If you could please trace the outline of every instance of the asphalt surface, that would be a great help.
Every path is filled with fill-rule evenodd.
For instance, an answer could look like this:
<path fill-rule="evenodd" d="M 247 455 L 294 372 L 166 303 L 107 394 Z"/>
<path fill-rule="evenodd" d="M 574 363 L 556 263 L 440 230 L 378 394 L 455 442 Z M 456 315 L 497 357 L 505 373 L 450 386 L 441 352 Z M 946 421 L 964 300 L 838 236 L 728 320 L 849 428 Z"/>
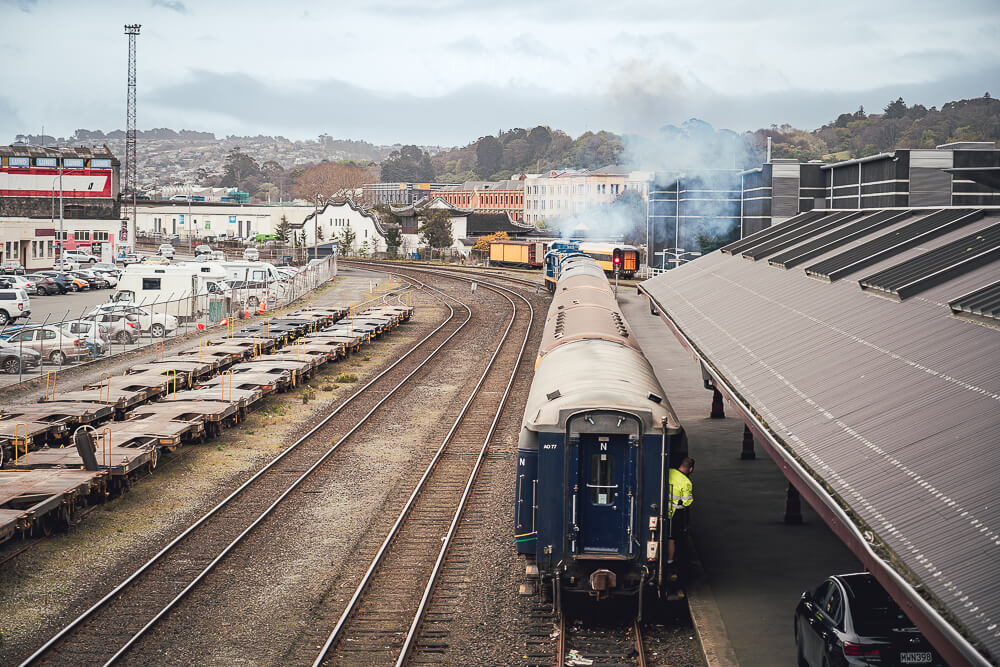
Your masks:
<path fill-rule="evenodd" d="M 647 303 L 632 290 L 619 289 L 619 300 L 628 321 L 688 435 L 690 455 L 697 460 L 692 478 L 695 499 L 691 512 L 691 534 L 704 574 L 688 590 L 692 609 L 708 610 L 705 622 L 696 622 L 707 652 L 714 652 L 719 659 L 709 658 L 709 665 L 795 665 L 793 614 L 801 593 L 818 585 L 829 574 L 862 571 L 862 565 L 808 505 L 802 501 L 803 524 L 791 525 L 784 523 L 787 480 L 762 448 L 756 447 L 756 460 L 741 460 L 743 424 L 740 418 L 710 419 L 712 393 L 704 388 L 699 364 L 681 345 L 659 317 L 650 315 Z M 735 409 L 727 405 L 727 415 L 736 415 Z"/>

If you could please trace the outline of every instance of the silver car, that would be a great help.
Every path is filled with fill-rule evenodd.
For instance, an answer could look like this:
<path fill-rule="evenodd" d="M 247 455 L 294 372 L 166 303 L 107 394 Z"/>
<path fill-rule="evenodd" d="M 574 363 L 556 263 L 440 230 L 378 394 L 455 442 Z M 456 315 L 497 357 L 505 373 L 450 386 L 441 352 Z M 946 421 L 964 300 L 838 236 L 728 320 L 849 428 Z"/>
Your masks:
<path fill-rule="evenodd" d="M 19 349 L 31 349 L 39 353 L 42 359 L 54 364 L 63 364 L 68 360 L 77 360 L 90 356 L 90 352 L 84 340 L 66 333 L 58 327 L 53 325 L 47 325 L 19 330 L 6 339 L 8 344 Z"/>

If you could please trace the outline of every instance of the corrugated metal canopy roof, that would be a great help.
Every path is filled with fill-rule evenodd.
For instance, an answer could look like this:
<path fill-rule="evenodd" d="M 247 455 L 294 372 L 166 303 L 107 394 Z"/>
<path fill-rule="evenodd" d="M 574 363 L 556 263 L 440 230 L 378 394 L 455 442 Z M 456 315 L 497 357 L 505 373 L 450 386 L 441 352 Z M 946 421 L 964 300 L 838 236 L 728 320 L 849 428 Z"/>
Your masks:
<path fill-rule="evenodd" d="M 801 267 L 787 270 L 764 262 L 749 262 L 735 254 L 713 253 L 641 284 L 677 330 L 713 368 L 731 390 L 765 422 L 775 443 L 808 467 L 812 476 L 826 484 L 828 498 L 860 519 L 859 529 L 873 531 L 875 545 L 888 547 L 899 560 L 884 563 L 911 582 L 920 581 L 937 604 L 992 663 L 1000 659 L 1000 510 L 1000 328 L 953 316 L 948 303 L 995 282 L 1000 272 L 1000 257 L 949 278 L 899 303 L 859 289 L 858 278 L 897 265 L 1000 221 L 1000 208 L 983 209 L 984 217 L 961 229 L 904 249 L 832 284 L 809 277 Z M 917 210 L 901 224 L 856 239 L 859 245 L 934 214 L 932 210 Z M 845 251 L 841 245 L 813 260 L 820 262 Z M 778 225 L 760 233 L 774 239 Z"/>

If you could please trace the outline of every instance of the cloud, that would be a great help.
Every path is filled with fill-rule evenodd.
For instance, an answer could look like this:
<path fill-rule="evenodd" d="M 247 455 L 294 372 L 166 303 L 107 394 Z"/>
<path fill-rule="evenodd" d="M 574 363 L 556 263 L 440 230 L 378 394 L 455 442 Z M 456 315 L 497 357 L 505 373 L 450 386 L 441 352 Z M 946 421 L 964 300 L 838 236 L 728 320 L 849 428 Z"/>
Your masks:
<path fill-rule="evenodd" d="M 480 55 L 485 54 L 488 50 L 481 40 L 473 36 L 468 36 L 461 39 L 447 43 L 445 47 L 451 50 L 468 55 Z"/>
<path fill-rule="evenodd" d="M 37 7 L 38 0 L 0 0 L 0 5 L 7 5 L 15 7 L 26 13 L 29 13 Z"/>
<path fill-rule="evenodd" d="M 181 14 L 187 14 L 188 11 L 184 3 L 179 0 L 152 0 L 151 5 L 154 7 L 159 7 L 174 11 Z"/>

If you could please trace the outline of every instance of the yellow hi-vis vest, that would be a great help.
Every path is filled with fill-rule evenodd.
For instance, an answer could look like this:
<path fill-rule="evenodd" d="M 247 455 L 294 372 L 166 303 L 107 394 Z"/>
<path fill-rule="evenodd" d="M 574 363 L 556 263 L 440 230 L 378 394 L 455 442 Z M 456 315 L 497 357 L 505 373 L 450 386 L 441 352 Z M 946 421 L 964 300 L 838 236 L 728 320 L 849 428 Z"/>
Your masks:
<path fill-rule="evenodd" d="M 693 503 L 693 487 L 692 483 L 688 477 L 677 469 L 670 469 L 668 479 L 670 495 L 669 496 L 668 517 L 672 518 L 675 510 L 688 507 Z"/>

